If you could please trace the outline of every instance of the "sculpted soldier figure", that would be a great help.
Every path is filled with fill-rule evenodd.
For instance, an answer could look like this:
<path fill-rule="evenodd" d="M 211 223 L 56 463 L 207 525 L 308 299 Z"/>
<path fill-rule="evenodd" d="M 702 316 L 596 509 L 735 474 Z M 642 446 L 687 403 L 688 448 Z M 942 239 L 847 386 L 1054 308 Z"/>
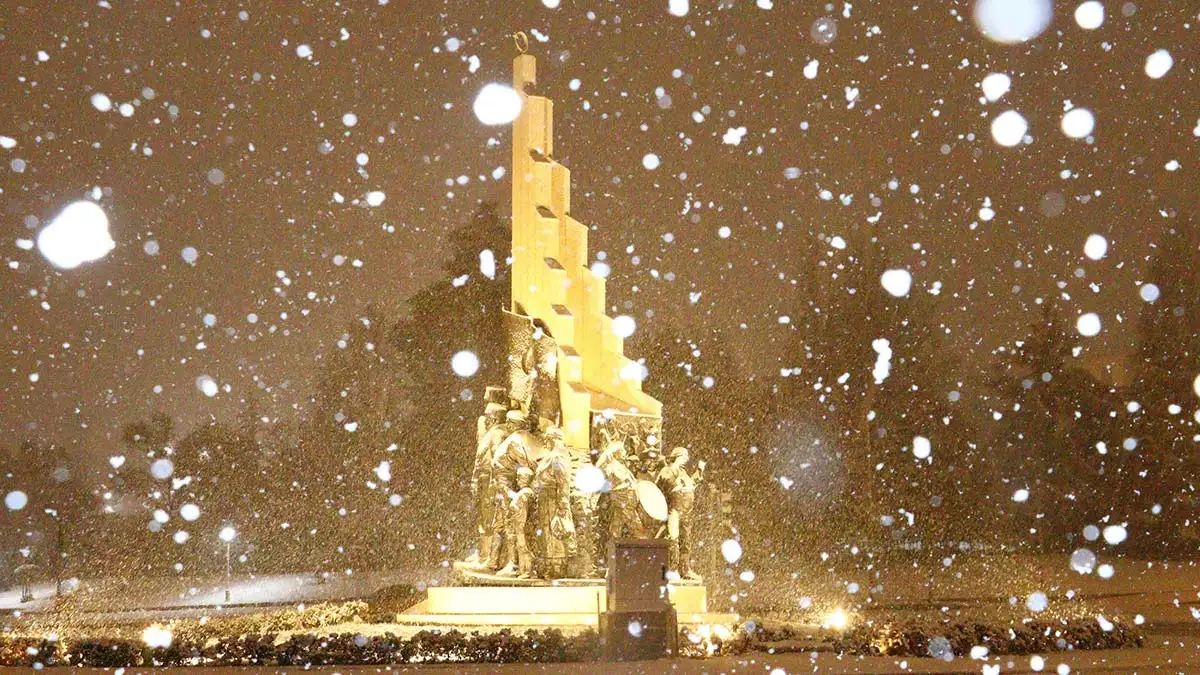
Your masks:
<path fill-rule="evenodd" d="M 546 578 L 560 578 L 565 576 L 568 560 L 577 554 L 577 545 L 570 501 L 571 473 L 568 459 L 562 449 L 562 430 L 552 426 L 546 433 L 547 441 L 554 445 L 537 465 L 536 482 L 538 488 L 539 522 L 545 543 L 544 550 L 543 571 Z"/>
<path fill-rule="evenodd" d="M 656 482 L 666 497 L 668 504 L 668 516 L 667 529 L 669 544 L 669 567 L 685 578 L 698 578 L 691 567 L 690 555 L 692 542 L 691 513 L 694 503 L 696 486 L 702 479 L 705 463 L 700 461 L 696 472 L 689 474 L 686 467 L 689 457 L 686 448 L 677 447 L 669 455 L 669 464 L 661 469 L 657 477 Z"/>
<path fill-rule="evenodd" d="M 517 471 L 517 477 L 518 489 L 512 497 L 510 504 L 510 528 L 514 535 L 515 548 L 517 560 L 517 577 L 522 578 L 531 578 L 533 569 L 533 561 L 531 552 L 526 539 L 526 529 L 529 511 L 533 498 L 533 491 L 531 487 L 533 472 L 528 468 L 522 465 Z"/>
<path fill-rule="evenodd" d="M 597 465 L 603 472 L 611 487 L 609 495 L 609 536 L 613 539 L 620 538 L 627 528 L 632 538 L 641 538 L 645 536 L 641 515 L 641 510 L 636 491 L 636 477 L 626 465 L 626 453 L 623 443 L 615 441 L 609 443 L 598 459 Z"/>
<path fill-rule="evenodd" d="M 493 497 L 491 489 L 491 461 L 496 448 L 515 428 L 505 422 L 506 409 L 503 405 L 488 402 L 484 415 L 480 417 L 481 427 L 484 433 L 477 438 L 477 446 L 470 486 L 472 496 L 476 505 L 478 548 L 475 560 L 485 564 L 493 534 L 492 522 L 493 518 Z"/>
<path fill-rule="evenodd" d="M 535 346 L 531 343 L 521 358 L 520 366 L 522 371 L 522 383 L 519 396 L 516 400 L 521 410 L 529 412 L 534 409 L 534 397 L 537 373 L 537 362 Z"/>
<path fill-rule="evenodd" d="M 484 412 L 477 418 L 476 431 L 476 438 L 477 448 L 487 431 L 497 424 L 503 422 L 505 413 L 507 408 L 498 403 L 488 402 L 485 407 Z"/>
<path fill-rule="evenodd" d="M 487 559 L 489 568 L 495 570 L 514 566 L 515 533 L 510 530 L 509 506 L 511 495 L 519 490 L 516 471 L 523 467 L 532 471 L 536 466 L 534 458 L 537 441 L 527 427 L 526 416 L 520 410 L 511 410 L 506 415 L 506 421 L 515 429 L 496 447 L 491 460 L 491 486 L 493 515 L 492 522 L 493 534 Z"/>
<path fill-rule="evenodd" d="M 568 574 L 574 578 L 591 578 L 596 572 L 597 557 L 596 552 L 596 504 L 598 497 L 597 493 L 588 494 L 581 491 L 573 484 L 570 499 L 572 518 L 575 528 L 576 554 L 568 563 Z"/>

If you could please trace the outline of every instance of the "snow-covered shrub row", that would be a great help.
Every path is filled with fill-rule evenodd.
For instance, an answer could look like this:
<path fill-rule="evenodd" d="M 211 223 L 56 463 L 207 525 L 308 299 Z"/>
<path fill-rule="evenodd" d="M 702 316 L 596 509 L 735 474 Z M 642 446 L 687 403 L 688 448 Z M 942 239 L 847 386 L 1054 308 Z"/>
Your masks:
<path fill-rule="evenodd" d="M 570 638 L 557 629 L 529 630 L 520 635 L 507 630 L 489 634 L 431 631 L 422 631 L 407 639 L 388 634 L 371 636 L 347 633 L 325 636 L 303 634 L 278 642 L 275 634 L 228 636 L 204 642 L 177 640 L 167 647 L 148 647 L 141 641 L 121 638 L 105 639 L 90 638 L 66 642 L 53 642 L 35 638 L 0 637 L 0 667 L 61 666 L 115 668 L 151 666 L 246 666 L 381 665 L 419 663 L 490 663 L 575 662 L 599 659 L 599 639 L 593 630 Z"/>
<path fill-rule="evenodd" d="M 981 623 L 921 624 L 915 622 L 866 624 L 854 627 L 832 640 L 837 653 L 860 655 L 929 656 L 951 660 L 955 658 L 973 658 L 979 655 L 1000 655 L 1033 654 L 1072 650 L 1117 649 L 1143 646 L 1143 636 L 1123 624 L 1086 619 L 1072 619 L 1054 622 L 1036 621 L 1014 625 L 986 625 Z"/>
<path fill-rule="evenodd" d="M 2 637 L 0 641 L 0 667 L 32 667 L 37 663 L 49 664 L 54 661 L 57 650 L 57 644 L 40 637 L 20 638 Z"/>

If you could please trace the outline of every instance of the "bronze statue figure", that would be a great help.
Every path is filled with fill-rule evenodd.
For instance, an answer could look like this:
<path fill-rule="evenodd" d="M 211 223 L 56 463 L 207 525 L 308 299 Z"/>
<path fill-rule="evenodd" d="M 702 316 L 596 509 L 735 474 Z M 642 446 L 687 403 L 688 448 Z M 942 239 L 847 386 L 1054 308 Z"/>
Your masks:
<path fill-rule="evenodd" d="M 684 578 L 694 579 L 698 578 L 691 567 L 690 557 L 692 538 L 691 513 L 694 505 L 696 485 L 702 480 L 705 463 L 701 460 L 697 465 L 697 471 L 689 474 L 686 468 L 689 457 L 688 450 L 678 446 L 669 454 L 669 463 L 659 471 L 656 482 L 668 500 L 668 511 L 667 532 L 669 543 L 670 569 Z"/>
<path fill-rule="evenodd" d="M 529 512 L 534 496 L 533 490 L 531 486 L 533 473 L 529 468 L 522 466 L 517 471 L 518 490 L 513 495 L 509 506 L 510 518 L 510 529 L 513 534 L 517 564 L 516 575 L 520 578 L 531 578 L 533 570 L 533 561 L 532 554 L 527 541 L 526 532 Z"/>
<path fill-rule="evenodd" d="M 657 434 L 649 435 L 641 421 L 617 416 L 612 420 L 624 422 L 627 434 L 613 425 L 597 425 L 595 433 L 604 442 L 593 466 L 586 451 L 567 446 L 562 428 L 549 419 L 516 408 L 521 402 L 509 400 L 507 392 L 496 387 L 477 423 L 477 444 L 470 486 L 477 510 L 475 523 L 479 550 L 464 563 L 471 569 L 524 579 L 592 578 L 597 572 L 599 539 L 666 537 L 669 541 L 669 566 L 673 578 L 698 579 L 691 565 L 693 539 L 692 516 L 697 485 L 703 480 L 704 461 L 691 470 L 687 449 L 677 447 L 664 458 L 656 451 L 661 443 Z M 584 466 L 591 475 L 577 486 Z M 629 450 L 630 445 L 643 451 L 642 458 Z M 654 535 L 654 529 L 665 520 L 665 526 Z"/>
<path fill-rule="evenodd" d="M 596 505 L 598 495 L 581 492 L 577 487 L 572 487 L 570 499 L 572 517 L 575 527 L 576 553 L 568 563 L 568 574 L 574 578 L 590 578 L 595 575 L 597 567 L 597 546 L 595 525 L 597 520 Z"/>
<path fill-rule="evenodd" d="M 477 443 L 470 487 L 476 510 L 477 551 L 469 562 L 485 563 L 492 539 L 493 501 L 491 489 L 491 460 L 496 448 L 514 429 L 505 421 L 506 409 L 503 405 L 489 402 L 486 407 L 477 427 Z"/>
<path fill-rule="evenodd" d="M 537 441 L 529 430 L 525 414 L 518 410 L 510 410 L 506 415 L 506 421 L 513 425 L 513 431 L 496 447 L 491 460 L 491 485 L 493 516 L 492 521 L 493 533 L 486 566 L 493 570 L 505 569 L 516 566 L 514 559 L 515 535 L 510 529 L 509 509 L 510 493 L 518 492 L 517 471 L 522 467 L 532 470 L 536 467 L 535 456 Z"/>
<path fill-rule="evenodd" d="M 557 427 L 552 427 L 546 431 L 546 438 L 550 447 L 538 464 L 536 474 L 540 523 L 545 542 L 542 574 L 543 578 L 560 578 L 566 575 L 568 561 L 577 554 L 576 532 L 570 504 L 570 494 L 572 487 L 572 478 L 569 463 L 562 444 L 562 431 Z"/>
<path fill-rule="evenodd" d="M 626 464 L 627 459 L 624 444 L 617 440 L 609 443 L 597 461 L 597 465 L 603 472 L 610 486 L 609 499 L 609 521 L 608 534 L 611 539 L 621 538 L 627 529 L 631 538 L 641 538 L 645 536 L 642 520 L 641 509 L 636 490 L 636 477 Z"/>

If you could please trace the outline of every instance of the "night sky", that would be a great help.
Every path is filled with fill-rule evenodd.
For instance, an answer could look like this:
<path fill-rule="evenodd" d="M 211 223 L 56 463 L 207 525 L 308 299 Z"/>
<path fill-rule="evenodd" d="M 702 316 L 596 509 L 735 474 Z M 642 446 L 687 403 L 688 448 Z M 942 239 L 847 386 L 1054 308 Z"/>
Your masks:
<path fill-rule="evenodd" d="M 184 428 L 211 416 L 229 420 L 255 390 L 270 417 L 288 422 L 304 412 L 319 358 L 369 302 L 399 311 L 406 296 L 442 275 L 442 243 L 488 199 L 507 212 L 510 162 L 509 128 L 481 125 L 471 103 L 485 83 L 511 81 L 512 32 L 526 30 L 539 61 L 539 92 L 555 100 L 556 156 L 573 171 L 573 216 L 593 227 L 590 251 L 612 265 L 608 297 L 647 330 L 657 321 L 685 326 L 699 339 L 718 333 L 734 345 L 746 367 L 768 378 L 799 360 L 770 341 L 805 304 L 804 283 L 833 235 L 860 245 L 873 231 L 876 255 L 913 272 L 912 303 L 922 303 L 934 288 L 954 301 L 939 305 L 964 362 L 982 369 L 996 345 L 1019 338 L 1037 315 L 1035 299 L 1057 293 L 1067 317 L 1097 311 L 1104 325 L 1100 336 L 1081 341 L 1087 366 L 1119 380 L 1139 310 L 1138 284 L 1164 227 L 1195 226 L 1198 105 L 1195 3 L 1106 3 L 1102 27 L 1084 31 L 1071 16 L 1077 3 L 1057 3 L 1051 27 L 1030 42 L 1004 46 L 982 36 L 967 1 L 815 3 L 694 0 L 686 17 L 669 15 L 666 0 L 616 2 L 564 0 L 553 10 L 539 1 L 86 2 L 5 0 L 0 10 L 1 134 L 17 144 L 0 152 L 3 228 L 0 315 L 3 319 L 2 428 L 9 442 L 36 436 L 99 452 L 119 441 L 119 424 L 164 409 Z M 27 243 L 70 202 L 91 198 L 96 189 L 117 246 L 106 258 L 58 271 Z M 1003 148 L 990 136 L 991 119 L 1011 108 L 1028 119 L 1031 143 Z M 1097 123 L 1089 139 L 1069 139 L 1058 126 L 1068 104 L 1090 109 Z M 1011 91 L 985 104 L 979 82 L 992 71 L 1010 75 Z M 1145 58 L 1159 48 L 1171 52 L 1175 66 L 1159 80 L 1144 73 Z M 1086 259 L 1083 241 L 1094 232 L 1108 238 L 1107 258 Z M 819 45 L 811 26 L 822 16 L 837 22 L 834 40 Z M 210 399 L 196 387 L 203 374 L 222 388 Z M 97 92 L 110 98 L 113 110 L 101 112 L 91 102 Z M 627 351 L 657 366 L 632 337 Z M 379 207 L 364 204 L 370 190 L 387 194 Z M 654 171 L 642 167 L 647 152 L 662 159 Z"/>

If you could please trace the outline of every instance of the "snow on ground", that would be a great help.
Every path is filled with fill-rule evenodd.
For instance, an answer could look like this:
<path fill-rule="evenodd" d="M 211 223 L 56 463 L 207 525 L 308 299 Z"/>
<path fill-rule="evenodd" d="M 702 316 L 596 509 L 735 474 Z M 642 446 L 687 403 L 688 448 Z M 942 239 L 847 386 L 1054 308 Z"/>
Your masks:
<path fill-rule="evenodd" d="M 1188 561 L 1168 563 L 1109 558 L 1114 573 L 1108 578 L 1071 571 L 1068 554 L 1058 555 L 1000 555 L 960 558 L 930 578 L 922 569 L 906 570 L 894 565 L 854 620 L 903 618 L 911 613 L 938 614 L 944 606 L 957 617 L 993 614 L 998 606 L 1014 604 L 1019 613 L 1031 594 L 1045 594 L 1050 611 L 1090 612 L 1132 623 L 1141 614 L 1146 646 L 1142 649 L 1045 654 L 1044 672 L 1054 672 L 1063 663 L 1074 672 L 1137 672 L 1161 666 L 1168 672 L 1200 672 L 1200 565 Z M 996 657 L 984 662 L 961 657 L 947 663 L 928 658 L 840 657 L 828 652 L 771 655 L 760 653 L 702 661 L 654 662 L 605 669 L 609 672 L 655 672 L 669 667 L 673 672 L 824 672 L 828 673 L 981 672 L 984 665 L 1001 667 L 999 672 L 1033 672 L 1029 656 Z M 224 580 L 208 578 L 152 579 L 129 585 L 114 579 L 82 583 L 76 606 L 97 620 L 146 621 L 212 614 L 212 608 L 223 604 Z M 414 583 L 418 573 L 395 571 L 334 577 L 320 585 L 314 575 L 276 575 L 233 579 L 230 612 L 264 611 L 271 606 L 292 606 L 330 600 L 367 599 L 385 587 Z M 821 571 L 808 580 L 774 579 L 770 573 L 760 575 L 754 584 L 759 590 L 799 597 L 811 596 L 853 607 L 861 597 L 846 596 L 845 582 L 853 580 L 853 573 Z M 0 609 L 34 612 L 47 607 L 54 590 L 52 583 L 34 586 L 35 601 L 21 606 L 18 589 L 0 593 Z M 410 634 L 415 628 L 389 624 L 344 624 L 324 629 L 329 632 Z M 594 663 L 550 667 L 539 672 L 594 672 Z M 461 672 L 518 671 L 514 668 L 492 666 L 453 668 Z M 757 616 L 750 606 L 740 608 L 745 617 Z M 369 672 L 359 668 L 338 668 L 339 672 Z"/>
<path fill-rule="evenodd" d="M 51 583 L 40 583 L 30 587 L 35 600 L 25 603 L 21 603 L 22 588 L 18 585 L 0 592 L 0 611 L 10 611 L 16 609 L 23 611 L 39 611 L 47 607 L 49 599 L 53 597 L 55 592 L 55 585 Z"/>
<path fill-rule="evenodd" d="M 223 577 L 193 577 L 159 578 L 150 577 L 133 582 L 115 578 L 84 581 L 72 599 L 79 611 L 114 613 L 153 610 L 169 610 L 210 607 L 225 605 L 224 597 L 226 583 Z M 230 585 L 230 605 L 283 606 L 370 597 L 384 587 L 402 584 L 418 584 L 416 576 L 410 572 L 386 571 L 353 575 L 331 574 L 326 583 L 320 583 L 315 574 L 269 575 L 250 577 L 233 577 Z M 0 611 L 36 612 L 48 609 L 54 596 L 54 584 L 37 584 L 33 589 L 34 601 L 21 604 L 19 587 L 0 593 Z"/>

